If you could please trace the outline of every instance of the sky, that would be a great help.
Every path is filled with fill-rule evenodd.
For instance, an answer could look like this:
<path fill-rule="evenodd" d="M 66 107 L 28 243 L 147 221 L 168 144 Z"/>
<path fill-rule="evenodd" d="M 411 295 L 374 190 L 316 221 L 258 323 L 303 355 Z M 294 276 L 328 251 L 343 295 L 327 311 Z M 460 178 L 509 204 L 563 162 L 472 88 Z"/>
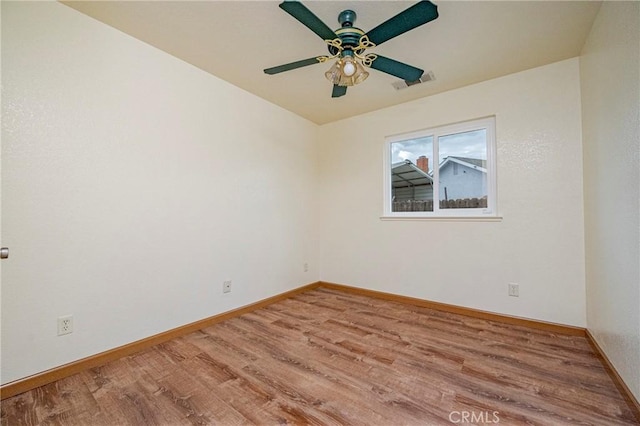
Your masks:
<path fill-rule="evenodd" d="M 439 141 L 439 164 L 446 156 L 456 156 L 487 160 L 486 147 L 486 131 L 483 129 L 475 131 L 452 134 L 453 135 L 440 136 Z M 433 136 L 432 136 L 391 143 L 391 162 L 394 163 L 409 159 L 415 164 L 418 157 L 425 154 L 429 160 L 429 170 L 433 170 Z"/>

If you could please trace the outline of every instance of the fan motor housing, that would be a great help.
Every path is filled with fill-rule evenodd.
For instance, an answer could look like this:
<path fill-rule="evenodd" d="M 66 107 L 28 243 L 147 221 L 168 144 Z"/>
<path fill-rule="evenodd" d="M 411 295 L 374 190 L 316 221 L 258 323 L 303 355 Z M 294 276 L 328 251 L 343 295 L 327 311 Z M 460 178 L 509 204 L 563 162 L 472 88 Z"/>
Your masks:
<path fill-rule="evenodd" d="M 343 10 L 338 17 L 338 21 L 341 25 L 341 28 L 335 30 L 335 33 L 342 42 L 343 48 L 350 50 L 359 45 L 360 39 L 365 33 L 364 31 L 353 26 L 357 16 L 354 10 Z M 329 52 L 333 55 L 338 54 L 338 49 L 333 46 L 328 46 Z"/>

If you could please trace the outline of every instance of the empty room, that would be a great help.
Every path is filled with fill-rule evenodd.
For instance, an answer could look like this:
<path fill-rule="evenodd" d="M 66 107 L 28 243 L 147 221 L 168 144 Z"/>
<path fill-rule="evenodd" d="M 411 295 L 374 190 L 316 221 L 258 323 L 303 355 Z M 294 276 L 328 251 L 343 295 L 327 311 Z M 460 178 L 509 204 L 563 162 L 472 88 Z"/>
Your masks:
<path fill-rule="evenodd" d="M 246 425 L 447 425 L 455 424 L 554 425 L 640 425 L 640 1 L 1 1 L 1 300 L 0 391 L 2 425 Z"/>

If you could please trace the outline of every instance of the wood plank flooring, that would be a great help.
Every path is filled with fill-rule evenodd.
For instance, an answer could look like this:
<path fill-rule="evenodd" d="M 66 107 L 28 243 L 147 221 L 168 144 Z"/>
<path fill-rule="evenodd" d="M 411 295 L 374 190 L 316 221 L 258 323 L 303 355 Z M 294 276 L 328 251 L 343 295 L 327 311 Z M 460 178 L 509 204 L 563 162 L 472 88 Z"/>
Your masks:
<path fill-rule="evenodd" d="M 458 424 L 551 425 L 567 424 L 594 425 L 629 425 L 638 424 L 585 338 L 557 334 L 458 315 L 322 288 L 318 288 L 104 365 L 8 399 L 1 403 L 1 425 L 55 424 L 60 425 L 245 425 L 313 424 L 318 425 L 420 425 Z"/>

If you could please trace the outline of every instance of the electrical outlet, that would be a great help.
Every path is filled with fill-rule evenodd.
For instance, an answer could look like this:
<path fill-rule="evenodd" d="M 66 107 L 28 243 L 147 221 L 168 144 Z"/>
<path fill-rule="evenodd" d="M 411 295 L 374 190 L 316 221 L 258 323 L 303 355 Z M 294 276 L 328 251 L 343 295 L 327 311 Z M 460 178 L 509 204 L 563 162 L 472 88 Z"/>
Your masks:
<path fill-rule="evenodd" d="M 58 327 L 58 336 L 69 334 L 73 332 L 73 316 L 71 315 L 66 315 L 68 316 L 64 316 L 58 317 L 57 323 Z"/>
<path fill-rule="evenodd" d="M 515 283 L 509 283 L 508 286 L 508 295 L 514 297 L 519 297 L 519 284 Z"/>
<path fill-rule="evenodd" d="M 303 265 L 303 270 L 304 272 L 308 272 L 309 268 L 309 264 L 305 262 Z"/>
<path fill-rule="evenodd" d="M 231 287 L 232 281 L 230 280 L 228 280 L 223 282 L 223 293 L 230 293 L 231 291 Z"/>

